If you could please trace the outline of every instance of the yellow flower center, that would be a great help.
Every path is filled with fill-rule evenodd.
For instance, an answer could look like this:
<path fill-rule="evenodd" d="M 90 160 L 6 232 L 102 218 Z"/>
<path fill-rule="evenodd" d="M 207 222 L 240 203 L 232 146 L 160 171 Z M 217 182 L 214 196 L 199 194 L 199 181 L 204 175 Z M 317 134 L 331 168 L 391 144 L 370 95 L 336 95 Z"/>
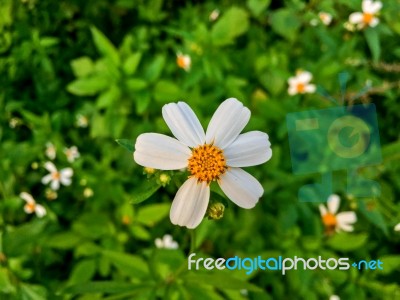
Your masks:
<path fill-rule="evenodd" d="M 326 213 L 322 218 L 322 220 L 325 226 L 329 228 L 335 227 L 337 223 L 337 219 L 335 215 L 330 213 Z"/>
<path fill-rule="evenodd" d="M 227 167 L 225 158 L 221 149 L 217 147 L 210 144 L 205 144 L 192 149 L 192 155 L 188 161 L 188 169 L 192 175 L 198 179 L 198 181 L 205 181 L 209 183 L 214 180 L 219 179 L 219 175 L 220 176 L 225 173 Z"/>
<path fill-rule="evenodd" d="M 52 180 L 59 180 L 60 178 L 60 173 L 58 172 L 53 172 L 51 175 Z"/>
<path fill-rule="evenodd" d="M 35 203 L 31 202 L 32 203 L 28 203 L 25 205 L 25 209 L 29 212 L 31 213 L 35 211 Z"/>
<path fill-rule="evenodd" d="M 366 25 L 367 24 L 371 23 L 372 19 L 373 19 L 374 15 L 369 13 L 363 13 L 363 21 Z"/>
<path fill-rule="evenodd" d="M 300 93 L 304 93 L 305 91 L 305 84 L 301 83 L 297 84 L 297 92 Z"/>
<path fill-rule="evenodd" d="M 184 69 L 188 67 L 187 61 L 186 57 L 182 56 L 178 56 L 177 59 L 177 64 L 179 67 Z"/>

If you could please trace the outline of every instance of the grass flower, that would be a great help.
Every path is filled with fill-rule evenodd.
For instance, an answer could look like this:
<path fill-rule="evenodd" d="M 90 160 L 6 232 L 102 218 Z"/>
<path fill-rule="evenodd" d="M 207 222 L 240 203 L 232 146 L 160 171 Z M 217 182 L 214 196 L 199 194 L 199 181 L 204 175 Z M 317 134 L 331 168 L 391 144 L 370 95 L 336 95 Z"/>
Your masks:
<path fill-rule="evenodd" d="M 288 81 L 289 86 L 288 91 L 289 95 L 303 94 L 308 93 L 314 93 L 317 87 L 313 84 L 309 84 L 312 79 L 312 75 L 310 72 L 304 71 L 298 71 L 294 77 L 290 77 Z"/>
<path fill-rule="evenodd" d="M 60 186 L 60 183 L 66 186 L 70 185 L 72 181 L 71 178 L 73 174 L 73 172 L 72 168 L 65 168 L 59 171 L 57 169 L 53 163 L 51 162 L 45 162 L 45 167 L 50 173 L 42 178 L 42 183 L 46 185 L 50 182 L 50 186 L 52 190 L 58 190 Z"/>
<path fill-rule="evenodd" d="M 358 29 L 362 29 L 369 26 L 370 27 L 374 27 L 379 24 L 379 20 L 376 16 L 382 8 L 382 4 L 380 1 L 364 0 L 363 0 L 362 5 L 362 12 L 356 12 L 352 13 L 349 17 L 349 21 L 350 23 L 355 25 Z"/>
<path fill-rule="evenodd" d="M 73 146 L 69 148 L 65 148 L 64 150 L 65 156 L 66 154 L 67 159 L 70 163 L 74 162 L 76 159 L 80 157 L 80 154 L 77 147 L 75 146 Z"/>
<path fill-rule="evenodd" d="M 134 159 L 139 165 L 164 170 L 179 170 L 186 167 L 190 174 L 189 178 L 179 189 L 173 201 L 170 212 L 170 219 L 173 224 L 193 228 L 197 227 L 202 220 L 206 212 L 210 196 L 210 182 L 216 181 L 224 192 L 234 203 L 243 208 L 249 209 L 255 206 L 264 191 L 260 183 L 251 175 L 240 168 L 262 164 L 269 160 L 272 155 L 268 134 L 258 131 L 253 131 L 240 134 L 250 119 L 250 110 L 236 99 L 231 98 L 224 101 L 215 112 L 208 126 L 206 133 L 192 109 L 185 102 L 172 103 L 165 105 L 162 110 L 163 117 L 176 139 L 165 135 L 154 133 L 141 134 L 137 139 L 135 146 Z"/>
<path fill-rule="evenodd" d="M 214 9 L 210 14 L 209 17 L 209 21 L 212 22 L 216 21 L 218 18 L 220 14 L 220 11 L 218 9 Z"/>
<path fill-rule="evenodd" d="M 160 238 L 156 238 L 155 240 L 155 244 L 157 248 L 162 249 L 178 249 L 179 246 L 177 242 L 173 240 L 172 236 L 168 234 L 165 234 L 162 239 Z"/>
<path fill-rule="evenodd" d="M 53 160 L 56 158 L 56 149 L 54 145 L 50 142 L 47 142 L 46 145 L 45 155 L 50 159 Z"/>
<path fill-rule="evenodd" d="M 37 217 L 41 218 L 45 216 L 47 212 L 46 213 L 46 209 L 41 205 L 36 203 L 36 202 L 33 197 L 33 196 L 28 193 L 24 192 L 20 193 L 20 197 L 27 203 L 24 206 L 24 211 L 28 214 L 30 214 L 35 213 Z"/>
<path fill-rule="evenodd" d="M 79 114 L 76 117 L 76 126 L 82 128 L 86 128 L 88 126 L 89 122 L 88 118 L 85 115 Z"/>
<path fill-rule="evenodd" d="M 181 53 L 177 53 L 177 57 L 176 62 L 178 66 L 179 67 L 183 69 L 188 72 L 190 70 L 191 66 L 191 57 L 188 55 L 184 55 Z"/>
<path fill-rule="evenodd" d="M 332 233 L 334 231 L 345 231 L 349 232 L 353 231 L 353 225 L 357 220 L 356 214 L 352 211 L 344 212 L 337 213 L 340 205 L 340 196 L 333 194 L 328 199 L 327 203 L 327 207 L 321 204 L 319 208 L 322 220 L 323 223 L 328 233 Z"/>

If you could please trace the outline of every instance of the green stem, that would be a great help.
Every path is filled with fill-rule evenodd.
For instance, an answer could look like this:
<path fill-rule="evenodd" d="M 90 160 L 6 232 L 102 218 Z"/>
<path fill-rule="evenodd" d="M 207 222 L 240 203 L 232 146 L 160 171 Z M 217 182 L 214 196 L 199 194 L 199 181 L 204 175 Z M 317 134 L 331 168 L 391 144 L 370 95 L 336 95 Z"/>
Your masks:
<path fill-rule="evenodd" d="M 190 249 L 188 255 L 189 255 L 195 251 L 196 247 L 196 236 L 195 229 L 194 229 L 190 231 L 190 235 L 191 239 Z"/>

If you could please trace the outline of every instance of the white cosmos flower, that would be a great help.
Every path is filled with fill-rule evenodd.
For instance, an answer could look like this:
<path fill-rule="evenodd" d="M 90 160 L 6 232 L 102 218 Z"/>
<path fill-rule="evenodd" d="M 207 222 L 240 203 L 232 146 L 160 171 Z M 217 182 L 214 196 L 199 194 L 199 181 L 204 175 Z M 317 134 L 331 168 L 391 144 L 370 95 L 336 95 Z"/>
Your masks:
<path fill-rule="evenodd" d="M 294 77 L 290 77 L 288 80 L 289 87 L 288 90 L 289 95 L 301 94 L 308 93 L 314 93 L 316 89 L 316 85 L 308 83 L 312 80 L 312 75 L 310 72 L 306 71 L 298 71 Z"/>
<path fill-rule="evenodd" d="M 263 193 L 263 187 L 253 176 L 240 168 L 244 167 L 258 165 L 267 161 L 272 157 L 272 152 L 267 134 L 259 131 L 253 131 L 240 134 L 250 119 L 250 110 L 236 99 L 232 98 L 226 100 L 218 107 L 211 120 L 205 133 L 198 119 L 192 109 L 184 102 L 165 104 L 162 110 L 163 117 L 176 139 L 165 135 L 154 133 L 148 133 L 142 134 L 137 138 L 135 146 L 134 159 L 139 165 L 164 170 L 179 170 L 186 167 L 190 174 L 189 178 L 179 189 L 173 201 L 170 213 L 171 223 L 192 228 L 197 227 L 203 218 L 207 209 L 210 195 L 210 181 L 217 181 L 222 190 L 234 203 L 243 208 L 249 209 L 254 207 Z"/>
<path fill-rule="evenodd" d="M 331 295 L 329 299 L 330 300 L 340 300 L 340 297 L 336 295 Z"/>
<path fill-rule="evenodd" d="M 50 142 L 47 142 L 46 144 L 46 148 L 45 153 L 48 158 L 52 160 L 54 160 L 56 157 L 56 149 L 54 145 Z"/>
<path fill-rule="evenodd" d="M 395 231 L 400 231 L 400 223 L 398 223 L 394 228 Z"/>
<path fill-rule="evenodd" d="M 19 194 L 21 195 L 20 196 L 26 203 L 24 206 L 24 210 L 27 214 L 31 214 L 34 212 L 36 213 L 37 217 L 41 218 L 46 215 L 46 209 L 41 205 L 36 203 L 36 202 L 33 197 L 29 193 L 23 192 Z"/>
<path fill-rule="evenodd" d="M 341 230 L 350 232 L 353 231 L 353 225 L 357 220 L 357 216 L 353 211 L 343 212 L 337 213 L 340 205 L 340 196 L 333 194 L 328 198 L 327 205 L 327 209 L 323 204 L 319 205 L 319 209 L 321 214 L 322 221 L 328 231 L 334 230 L 339 231 Z"/>
<path fill-rule="evenodd" d="M 376 16 L 376 14 L 380 11 L 382 7 L 382 3 L 380 1 L 364 0 L 363 0 L 362 5 L 362 12 L 358 12 L 352 13 L 349 17 L 349 22 L 357 26 L 358 29 L 361 29 L 367 27 L 367 26 L 374 27 L 379 24 L 379 20 Z"/>
<path fill-rule="evenodd" d="M 162 239 L 160 238 L 156 238 L 155 240 L 155 244 L 157 248 L 172 249 L 178 249 L 179 246 L 177 242 L 173 240 L 172 236 L 168 234 L 165 234 Z"/>
<path fill-rule="evenodd" d="M 330 24 L 332 20 L 332 15 L 328 13 L 325 12 L 321 12 L 318 14 L 319 18 L 323 24 L 327 26 L 330 25 Z"/>
<path fill-rule="evenodd" d="M 178 66 L 179 67 L 185 70 L 185 71 L 189 71 L 191 67 L 191 57 L 189 55 L 185 55 L 181 53 L 177 53 L 177 58 L 176 62 Z"/>
<path fill-rule="evenodd" d="M 73 174 L 73 172 L 72 168 L 65 168 L 59 171 L 57 169 L 53 163 L 51 162 L 45 162 L 45 167 L 50 173 L 42 178 L 42 183 L 47 185 L 50 181 L 50 186 L 52 190 L 58 190 L 60 186 L 60 183 L 66 186 L 70 185 L 72 181 L 71 178 Z"/>
<path fill-rule="evenodd" d="M 69 148 L 65 148 L 64 150 L 65 156 L 66 154 L 67 160 L 71 163 L 75 161 L 75 159 L 76 159 L 80 157 L 80 154 L 77 147 L 75 146 L 73 146 Z"/>

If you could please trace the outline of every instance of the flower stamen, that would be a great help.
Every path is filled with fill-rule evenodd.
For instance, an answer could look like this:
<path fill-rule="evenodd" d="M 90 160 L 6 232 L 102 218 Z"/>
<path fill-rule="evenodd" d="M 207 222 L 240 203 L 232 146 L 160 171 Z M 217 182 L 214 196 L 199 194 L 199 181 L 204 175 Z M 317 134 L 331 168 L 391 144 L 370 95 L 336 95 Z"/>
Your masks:
<path fill-rule="evenodd" d="M 226 160 L 221 149 L 211 144 L 205 144 L 192 149 L 192 155 L 188 161 L 188 169 L 192 176 L 196 177 L 200 181 L 205 181 L 209 184 L 210 182 L 218 179 L 227 169 Z"/>

